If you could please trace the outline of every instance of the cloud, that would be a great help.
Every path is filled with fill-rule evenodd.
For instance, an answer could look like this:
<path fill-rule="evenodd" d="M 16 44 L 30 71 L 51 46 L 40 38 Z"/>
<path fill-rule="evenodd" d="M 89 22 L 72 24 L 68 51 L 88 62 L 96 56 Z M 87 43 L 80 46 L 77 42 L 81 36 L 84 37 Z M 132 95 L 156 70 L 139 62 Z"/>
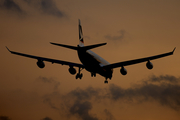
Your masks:
<path fill-rule="evenodd" d="M 174 76 L 168 75 L 164 75 L 156 76 L 154 75 L 150 77 L 141 81 L 139 84 L 135 84 L 129 88 L 123 88 L 119 86 L 114 84 L 110 84 L 109 87 L 105 88 L 97 88 L 91 87 L 91 86 L 84 89 L 78 88 L 75 89 L 65 94 L 63 94 L 57 91 L 50 94 L 44 96 L 44 103 L 46 103 L 53 109 L 58 111 L 62 113 L 63 110 L 63 115 L 66 115 L 65 114 L 69 117 L 75 117 L 79 118 L 83 120 L 98 120 L 102 119 L 96 116 L 99 113 L 89 114 L 93 112 L 93 106 L 95 103 L 102 104 L 110 105 L 115 105 L 120 103 L 133 104 L 140 104 L 146 102 L 156 102 L 163 106 L 168 107 L 176 111 L 180 111 L 180 78 Z M 101 113 L 103 113 L 106 120 L 115 120 L 114 116 L 111 113 L 105 105 L 102 109 Z M 44 79 L 44 81 L 45 81 L 50 84 L 51 84 L 51 82 L 47 82 L 49 80 Z M 111 100 L 110 104 L 109 103 Z"/>
<path fill-rule="evenodd" d="M 55 15 L 53 16 L 62 17 L 65 15 L 56 7 L 56 6 L 54 2 L 55 1 L 49 0 L 41 0 L 41 4 L 40 2 L 42 10 L 45 14 Z"/>
<path fill-rule="evenodd" d="M 41 120 L 54 120 L 50 118 L 48 118 L 50 117 L 46 117 Z"/>
<path fill-rule="evenodd" d="M 57 108 L 56 106 L 52 101 L 52 99 L 47 97 L 46 96 L 43 102 L 48 104 L 52 109 L 59 110 L 58 106 Z"/>
<path fill-rule="evenodd" d="M 45 83 L 52 84 L 54 86 L 54 90 L 57 90 L 60 84 L 60 82 L 55 80 L 54 78 L 49 78 L 40 76 L 37 80 L 38 81 Z"/>
<path fill-rule="evenodd" d="M 0 116 L 0 120 L 9 120 L 11 119 L 7 116 Z"/>
<path fill-rule="evenodd" d="M 92 108 L 92 103 L 88 101 L 83 102 L 76 100 L 76 102 L 74 102 L 74 103 L 70 108 L 70 113 L 73 115 L 78 115 L 78 117 L 79 117 L 83 120 L 98 120 L 98 118 L 93 116 L 94 115 L 90 115 L 89 112 Z"/>
<path fill-rule="evenodd" d="M 51 94 L 47 94 L 43 96 L 43 102 L 49 105 L 52 109 L 59 110 L 59 108 L 55 105 L 57 104 L 53 103 L 53 95 L 54 97 L 57 93 L 58 95 L 58 87 L 60 86 L 60 82 L 55 80 L 55 78 L 49 78 L 40 76 L 40 77 L 37 78 L 36 82 L 40 82 L 47 85 L 51 86 L 52 89 L 53 87 L 52 92 Z M 49 90 L 50 92 L 50 89 Z"/>
<path fill-rule="evenodd" d="M 36 13 L 38 13 L 46 15 L 57 16 L 55 17 L 61 18 L 66 16 L 65 13 L 58 9 L 58 7 L 57 7 L 55 2 L 53 1 L 55 0 L 21 0 L 17 2 L 16 1 L 18 0 L 1 0 L 0 3 L 0 8 L 4 10 L 10 11 L 12 13 L 24 14 L 29 15 L 27 14 L 32 14 L 35 9 Z M 22 8 L 23 4 L 25 6 L 27 6 L 22 9 L 23 7 Z M 20 4 L 17 4 L 18 3 Z"/>
<path fill-rule="evenodd" d="M 106 120 L 116 120 L 112 114 L 109 110 L 105 109 L 104 112 L 106 116 Z"/>
<path fill-rule="evenodd" d="M 84 100 L 88 100 L 93 98 L 91 97 L 97 98 L 95 99 L 99 99 L 100 95 L 99 95 L 101 91 L 102 94 L 102 90 L 97 88 L 89 87 L 83 90 L 79 88 L 78 88 L 74 90 L 73 90 L 66 95 L 69 96 L 73 97 L 77 100 L 79 101 Z"/>
<path fill-rule="evenodd" d="M 57 8 L 56 4 L 55 3 L 53 0 L 35 0 L 37 1 L 31 0 L 24 0 L 27 4 L 33 7 L 38 10 L 40 10 L 38 11 L 44 14 L 49 15 L 50 15 L 58 17 L 60 17 L 60 18 L 65 16 L 65 14 Z"/>
<path fill-rule="evenodd" d="M 154 75 L 150 77 L 148 81 L 143 81 L 146 82 L 159 82 L 159 83 L 163 82 L 174 83 L 178 83 L 180 79 L 180 78 L 175 77 L 175 76 L 168 75 L 164 75 L 156 76 Z"/>
<path fill-rule="evenodd" d="M 163 75 L 159 76 L 153 76 L 148 79 L 147 82 L 142 82 L 142 84 L 136 85 L 134 85 L 134 87 L 126 89 L 124 89 L 116 85 L 112 84 L 111 84 L 109 88 L 110 94 L 110 99 L 114 101 L 122 101 L 130 103 L 140 103 L 153 100 L 159 103 L 163 106 L 166 106 L 178 111 L 180 110 L 180 83 L 180 78 L 177 78 L 173 76 L 165 75 L 165 76 Z"/>
<path fill-rule="evenodd" d="M 0 2 L 0 8 L 13 12 L 20 13 L 21 13 L 22 15 L 23 11 L 19 5 L 15 2 L 12 0 L 4 0 Z"/>
<path fill-rule="evenodd" d="M 124 39 L 126 31 L 124 30 L 120 30 L 118 33 L 121 35 L 114 36 L 110 35 L 106 35 L 105 38 L 108 40 L 121 41 Z"/>

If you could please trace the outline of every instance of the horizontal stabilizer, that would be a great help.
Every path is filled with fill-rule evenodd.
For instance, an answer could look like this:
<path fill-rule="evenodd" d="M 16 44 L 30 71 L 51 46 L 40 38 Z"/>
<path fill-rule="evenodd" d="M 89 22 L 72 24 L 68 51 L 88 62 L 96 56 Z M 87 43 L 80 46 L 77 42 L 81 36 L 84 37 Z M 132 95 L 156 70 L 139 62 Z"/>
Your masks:
<path fill-rule="evenodd" d="M 108 44 L 106 43 L 103 43 L 99 44 L 92 45 L 86 46 L 84 46 L 84 49 L 87 50 L 91 49 L 102 46 Z"/>
<path fill-rule="evenodd" d="M 97 44 L 93 45 L 85 46 L 82 47 L 78 46 L 78 47 L 67 45 L 55 43 L 50 42 L 51 44 L 59 46 L 64 47 L 75 50 L 81 50 L 79 49 L 83 50 L 87 50 L 91 49 L 102 46 L 108 44 L 106 43 Z"/>
<path fill-rule="evenodd" d="M 67 45 L 55 43 L 50 42 L 51 44 L 59 46 L 64 47 L 71 49 L 76 50 L 79 48 L 75 46 L 73 46 Z"/>

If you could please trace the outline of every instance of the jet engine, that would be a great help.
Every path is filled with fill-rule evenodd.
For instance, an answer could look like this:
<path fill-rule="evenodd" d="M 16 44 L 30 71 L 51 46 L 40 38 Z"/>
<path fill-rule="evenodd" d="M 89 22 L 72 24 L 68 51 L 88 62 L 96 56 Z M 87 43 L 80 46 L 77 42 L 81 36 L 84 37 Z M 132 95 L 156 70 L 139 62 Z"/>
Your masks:
<path fill-rule="evenodd" d="M 72 67 L 70 67 L 69 70 L 70 74 L 74 75 L 75 73 L 76 75 L 76 69 Z"/>
<path fill-rule="evenodd" d="M 146 63 L 146 67 L 149 69 L 152 69 L 153 68 L 153 64 L 149 61 Z"/>
<path fill-rule="evenodd" d="M 44 68 L 45 66 L 44 62 L 42 60 L 38 60 L 37 62 L 37 66 L 40 68 Z"/>
<path fill-rule="evenodd" d="M 122 75 L 126 75 L 127 73 L 127 71 L 123 66 L 120 70 L 120 71 Z"/>

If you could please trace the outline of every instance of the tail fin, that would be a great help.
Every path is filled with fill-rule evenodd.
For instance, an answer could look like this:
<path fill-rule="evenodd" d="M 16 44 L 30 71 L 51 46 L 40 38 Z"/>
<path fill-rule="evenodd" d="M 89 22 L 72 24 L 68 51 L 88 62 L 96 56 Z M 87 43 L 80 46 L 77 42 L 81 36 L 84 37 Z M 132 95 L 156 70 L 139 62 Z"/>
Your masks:
<path fill-rule="evenodd" d="M 82 29 L 81 22 L 79 18 L 79 46 L 82 47 L 84 46 L 83 34 Z"/>
<path fill-rule="evenodd" d="M 80 19 L 79 20 L 79 43 L 78 47 L 74 46 L 67 45 L 56 43 L 50 42 L 51 44 L 59 46 L 64 47 L 75 50 L 86 50 L 84 51 L 91 49 L 105 45 L 107 44 L 105 43 L 97 44 L 86 46 L 84 46 L 84 43 L 82 29 Z"/>

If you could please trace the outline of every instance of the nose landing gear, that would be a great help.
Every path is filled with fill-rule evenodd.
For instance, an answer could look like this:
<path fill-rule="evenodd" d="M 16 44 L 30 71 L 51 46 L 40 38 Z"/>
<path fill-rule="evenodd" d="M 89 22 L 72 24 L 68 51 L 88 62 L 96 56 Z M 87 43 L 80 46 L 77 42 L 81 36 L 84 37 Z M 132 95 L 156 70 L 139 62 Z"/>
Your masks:
<path fill-rule="evenodd" d="M 108 81 L 106 80 L 103 82 L 106 84 L 108 84 Z"/>
<path fill-rule="evenodd" d="M 108 81 L 106 77 L 106 80 L 103 82 L 106 84 L 108 84 Z"/>

